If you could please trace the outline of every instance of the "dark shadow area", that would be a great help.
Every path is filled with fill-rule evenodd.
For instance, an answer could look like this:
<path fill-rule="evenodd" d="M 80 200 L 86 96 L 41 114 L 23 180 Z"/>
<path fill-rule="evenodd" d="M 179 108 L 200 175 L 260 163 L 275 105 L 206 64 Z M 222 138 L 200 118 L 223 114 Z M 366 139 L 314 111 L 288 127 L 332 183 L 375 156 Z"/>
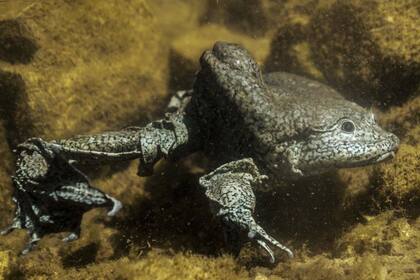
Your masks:
<path fill-rule="evenodd" d="M 392 105 L 402 105 L 414 92 L 420 83 L 420 65 L 403 63 L 401 58 L 393 58 L 384 54 L 369 30 L 355 14 L 354 8 L 344 2 L 335 4 L 326 12 L 317 13 L 312 20 L 307 32 L 311 44 L 313 59 L 317 66 L 331 85 L 341 91 L 347 97 L 364 106 L 375 106 L 385 109 Z M 337 34 L 332 38 L 330 34 Z"/>
<path fill-rule="evenodd" d="M 299 24 L 292 25 L 287 25 L 279 29 L 271 42 L 270 53 L 265 62 L 263 70 L 267 73 L 281 71 L 288 72 L 300 75 L 307 75 L 305 70 L 299 62 L 297 57 L 291 51 L 292 47 L 297 44 L 304 42 L 306 36 L 305 31 L 306 33 L 305 27 Z"/>
<path fill-rule="evenodd" d="M 211 214 L 208 201 L 198 184 L 198 178 L 203 174 L 192 174 L 187 167 L 182 164 L 171 164 L 167 163 L 158 170 L 155 175 L 147 179 L 146 190 L 149 195 L 138 199 L 135 204 L 125 206 L 124 215 L 110 221 L 107 226 L 118 229 L 119 233 L 112 241 L 115 253 L 114 258 L 118 258 L 129 254 L 144 255 L 152 248 L 158 248 L 170 252 L 180 252 L 191 251 L 196 254 L 211 255 L 218 255 L 229 251 L 224 241 L 224 237 L 221 225 Z M 342 204 L 345 190 L 345 186 L 334 172 L 324 175 L 305 179 L 279 187 L 275 192 L 257 192 L 256 220 L 274 237 L 283 243 L 298 251 L 304 247 L 312 252 L 323 252 L 331 250 L 334 242 L 346 228 L 358 222 L 360 215 L 359 209 L 343 210 Z M 245 248 L 241 254 L 240 261 L 243 265 L 251 267 L 268 264 L 263 252 L 259 250 L 257 245 L 244 244 Z M 277 251 L 279 259 L 288 259 L 282 252 Z"/>
<path fill-rule="evenodd" d="M 62 258 L 62 263 L 64 268 L 70 268 L 75 267 L 77 268 L 84 267 L 90 264 L 95 262 L 95 258 L 99 247 L 97 243 L 91 243 L 67 255 Z"/>
<path fill-rule="evenodd" d="M 182 163 L 178 164 L 165 163 L 162 167 L 155 171 L 155 175 L 147 179 L 145 189 L 148 193 L 147 198 L 140 198 L 132 205 L 126 205 L 123 216 L 110 221 L 109 226 L 116 228 L 120 231 L 120 239 L 116 238 L 112 241 L 116 246 L 116 257 L 128 254 L 129 250 L 135 250 L 137 255 L 143 255 L 150 249 L 154 247 L 167 249 L 171 251 L 192 251 L 199 254 L 212 255 L 218 254 L 224 243 L 222 230 L 218 222 L 211 215 L 207 199 L 198 186 L 198 175 L 191 174 L 188 169 Z"/>
<path fill-rule="evenodd" d="M 184 90 L 191 89 L 195 78 L 195 74 L 198 69 L 198 64 L 196 65 L 190 61 L 189 61 L 172 49 L 171 48 L 169 56 L 169 72 L 170 72 L 169 76 L 168 89 L 173 90 L 171 91 Z"/>
<path fill-rule="evenodd" d="M 372 186 L 369 190 L 367 196 L 371 203 L 365 203 L 368 214 L 378 214 L 387 210 L 393 210 L 400 213 L 404 216 L 410 219 L 416 220 L 420 216 L 420 198 L 419 193 L 416 189 L 412 189 L 411 192 L 406 192 L 403 196 L 399 197 L 396 193 L 388 193 L 385 191 L 381 190 L 382 186 L 385 184 L 384 179 L 381 175 L 376 172 L 373 175 L 371 179 L 372 183 Z"/>
<path fill-rule="evenodd" d="M 21 63 L 26 64 L 30 62 L 38 49 L 39 48 L 34 39 L 31 35 L 29 31 L 23 24 L 16 20 L 4 20 L 0 22 L 0 59 L 13 64 Z"/>
<path fill-rule="evenodd" d="M 23 108 L 19 107 L 26 107 L 26 87 L 22 77 L 18 74 L 6 72 L 0 70 L 0 117 L 5 121 L 6 135 L 7 140 L 10 147 L 12 149 L 27 138 L 19 132 L 25 131 L 24 135 L 31 135 L 31 131 L 33 130 L 32 123 L 28 114 L 24 114 L 21 112 L 28 112 Z M 19 118 L 19 123 L 16 122 Z"/>
<path fill-rule="evenodd" d="M 342 204 L 345 192 L 345 186 L 334 172 L 330 172 L 319 176 L 309 177 L 293 182 L 286 183 L 274 191 L 276 192 L 257 193 L 257 211 L 256 215 L 262 226 L 268 229 L 279 240 L 290 240 L 292 243 L 291 247 L 301 248 L 303 246 L 314 252 L 321 252 L 329 249 L 336 238 L 346 226 L 355 222 L 355 217 L 348 217 L 344 218 L 344 213 L 342 209 Z"/>
<path fill-rule="evenodd" d="M 414 95 L 420 84 L 420 64 L 413 62 L 406 61 L 401 57 L 393 57 L 386 54 L 371 36 L 371 32 L 356 15 L 351 6 L 340 1 L 327 10 L 322 10 L 313 15 L 308 25 L 294 24 L 286 25 L 280 28 L 271 43 L 271 51 L 265 62 L 265 72 L 283 71 L 311 77 L 312 71 L 320 71 L 325 79 L 325 83 L 335 88 L 347 98 L 365 107 L 374 106 L 383 109 L 388 108 L 393 105 L 401 105 Z"/>
<path fill-rule="evenodd" d="M 252 0 L 233 0 L 229 1 L 211 0 L 208 3 L 207 11 L 200 20 L 201 24 L 207 24 L 212 22 L 225 25 L 234 30 L 253 36 L 262 36 L 268 31 L 268 21 L 261 6 L 261 2 Z"/>

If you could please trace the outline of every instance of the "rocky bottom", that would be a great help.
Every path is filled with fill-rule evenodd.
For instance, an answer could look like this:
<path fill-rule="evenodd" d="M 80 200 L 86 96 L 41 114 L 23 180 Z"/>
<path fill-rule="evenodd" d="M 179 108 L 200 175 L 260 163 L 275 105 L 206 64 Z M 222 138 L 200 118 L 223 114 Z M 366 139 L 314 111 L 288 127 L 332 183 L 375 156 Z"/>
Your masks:
<path fill-rule="evenodd" d="M 197 179 L 205 170 L 196 166 L 202 156 L 196 155 L 178 164 L 161 163 L 155 176 L 145 179 L 136 176 L 136 162 L 132 163 L 125 171 L 113 174 L 106 179 L 94 180 L 96 184 L 122 200 L 125 206 L 119 215 L 111 219 L 105 216 L 105 210 L 94 210 L 86 214 L 83 222 L 81 239 L 69 244 L 63 244 L 60 240 L 64 235 L 52 235 L 42 240 L 34 251 L 23 257 L 16 256 L 26 240 L 25 232 L 18 231 L 0 239 L 0 275 L 12 279 L 330 279 L 418 279 L 420 272 L 420 223 L 418 208 L 386 207 L 375 189 L 350 193 L 352 186 L 361 184 L 364 172 L 372 183 L 378 170 L 355 169 L 307 180 L 283 187 L 278 193 L 260 193 L 257 199 L 257 219 L 277 238 L 292 247 L 296 255 L 295 259 L 289 259 L 278 250 L 279 260 L 278 264 L 270 265 L 263 251 L 251 244 L 246 244 L 237 259 L 226 252 L 220 225 L 213 219 L 204 196 L 198 188 Z M 385 164 L 378 169 L 394 168 L 400 162 L 398 156 L 396 162 Z M 93 173 L 107 173 L 106 168 Z"/>

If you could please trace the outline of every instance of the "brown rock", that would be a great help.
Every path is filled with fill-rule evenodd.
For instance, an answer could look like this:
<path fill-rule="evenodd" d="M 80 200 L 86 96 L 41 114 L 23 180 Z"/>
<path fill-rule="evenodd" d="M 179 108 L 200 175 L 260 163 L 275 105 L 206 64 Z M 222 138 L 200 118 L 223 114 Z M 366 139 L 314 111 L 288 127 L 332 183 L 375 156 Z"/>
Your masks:
<path fill-rule="evenodd" d="M 16 267 L 16 260 L 14 256 L 8 251 L 0 251 L 0 279 L 9 279 L 15 271 Z"/>
<path fill-rule="evenodd" d="M 414 210 L 417 216 L 420 212 L 418 205 L 420 205 L 420 145 L 416 145 L 402 144 L 400 147 L 396 157 L 392 162 L 382 165 L 377 169 L 379 179 L 377 191 L 377 194 L 385 206 L 394 206 L 407 208 L 410 210 Z M 417 137 L 419 137 L 420 133 L 417 133 Z"/>
<path fill-rule="evenodd" d="M 375 198 L 382 202 L 384 207 L 400 207 L 420 213 L 418 206 L 420 203 L 420 126 L 420 97 L 418 96 L 408 101 L 402 106 L 396 106 L 379 116 L 379 122 L 399 136 L 402 144 L 400 146 L 395 158 L 391 161 L 380 165 L 375 169 Z M 416 92 L 420 94 L 420 87 Z"/>
<path fill-rule="evenodd" d="M 415 95 L 415 97 L 407 101 L 404 105 L 391 107 L 389 110 L 379 115 L 378 120 L 383 126 L 392 131 L 401 138 L 403 138 L 403 141 L 410 144 L 415 144 L 420 142 L 420 138 L 413 138 L 414 134 L 420 123 L 420 86 Z"/>
<path fill-rule="evenodd" d="M 150 12 L 146 1 L 109 1 L 98 3 L 79 1 L 74 2 L 55 0 L 34 3 L 20 11 L 18 16 L 5 19 L 0 23 L 0 40 L 8 44 L 7 49 L 0 49 L 0 56 L 5 61 L 19 64 L 0 63 L 0 69 L 18 75 L 23 82 L 23 87 L 11 83 L 8 88 L 17 88 L 13 93 L 20 100 L 12 119 L 19 137 L 14 141 L 19 142 L 30 136 L 39 136 L 49 139 L 69 136 L 75 134 L 120 128 L 137 122 L 159 107 L 159 99 L 165 94 L 166 74 L 166 49 L 162 44 L 160 34 L 154 30 L 156 23 Z M 27 41 L 31 42 L 21 50 L 16 47 Z M 33 43 L 36 49 L 28 47 Z"/>
<path fill-rule="evenodd" d="M 417 261 L 420 255 L 418 249 L 420 242 L 420 219 L 409 220 L 392 211 L 386 211 L 377 216 L 367 217 L 365 223 L 357 225 L 347 232 L 336 241 L 337 253 L 344 258 L 351 258 L 362 255 L 364 256 L 369 255 L 373 258 L 382 266 L 386 269 L 389 279 L 415 279 L 419 272 Z M 366 262 L 372 262 L 372 259 Z"/>
<path fill-rule="evenodd" d="M 272 52 L 267 61 L 267 67 L 271 70 L 282 70 L 291 71 L 325 80 L 358 102 L 364 105 L 377 105 L 381 107 L 387 107 L 392 104 L 402 104 L 408 97 L 413 95 L 418 85 L 420 76 L 419 27 L 418 21 L 419 15 L 419 2 L 414 0 L 398 1 L 355 1 L 339 1 L 332 5 L 319 5 L 310 16 L 308 21 L 303 20 L 297 23 L 291 21 L 280 28 L 276 37 L 273 41 Z"/>
<path fill-rule="evenodd" d="M 0 21 L 0 59 L 12 63 L 27 63 L 31 61 L 34 55 L 38 48 L 37 44 L 31 34 L 24 25 L 19 20 L 14 19 L 12 20 L 4 20 Z"/>
<path fill-rule="evenodd" d="M 4 122 L 0 120 L 0 217 L 2 217 L 0 220 L 0 228 L 5 227 L 9 222 L 11 217 L 14 210 L 14 207 L 11 200 L 12 186 L 10 178 L 13 169 L 12 166 L 12 155 L 6 140 L 6 136 Z"/>
<path fill-rule="evenodd" d="M 182 36 L 199 27 L 202 16 L 206 13 L 207 5 L 207 0 L 200 1 L 192 0 L 179 0 L 175 1 L 159 0 L 149 1 L 150 10 L 156 20 L 157 27 L 166 41 L 170 42 L 178 37 Z"/>
<path fill-rule="evenodd" d="M 249 36 L 258 37 L 265 35 L 269 28 L 267 18 L 264 12 L 262 2 L 253 0 L 233 0 L 227 1 L 211 0 L 207 0 L 208 4 L 206 13 L 202 17 L 202 23 L 206 24 L 206 23 L 222 25 L 234 31 L 249 35 Z"/>

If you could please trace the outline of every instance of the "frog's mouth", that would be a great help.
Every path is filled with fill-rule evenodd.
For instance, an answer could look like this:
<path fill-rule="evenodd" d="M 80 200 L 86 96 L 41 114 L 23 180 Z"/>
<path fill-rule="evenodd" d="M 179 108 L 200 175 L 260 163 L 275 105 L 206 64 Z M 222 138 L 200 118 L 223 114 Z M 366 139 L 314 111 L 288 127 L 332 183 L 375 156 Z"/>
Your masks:
<path fill-rule="evenodd" d="M 389 151 L 391 152 L 388 152 L 378 156 L 374 159 L 376 163 L 382 162 L 388 160 L 389 160 L 395 157 L 395 152 L 393 151 Z"/>
<path fill-rule="evenodd" d="M 347 167 L 359 167 L 382 162 L 389 160 L 395 157 L 395 155 L 398 149 L 399 144 L 399 140 L 398 137 L 391 133 L 389 133 L 387 138 L 383 141 L 381 141 L 375 144 L 376 150 L 377 152 L 380 151 L 382 152 L 376 154 L 371 157 L 360 160 L 356 160 Z"/>
<path fill-rule="evenodd" d="M 348 164 L 339 164 L 335 166 L 338 168 L 346 168 L 361 167 L 390 160 L 395 157 L 395 151 L 391 151 L 384 153 L 368 159 L 356 161 L 352 163 Z"/>
<path fill-rule="evenodd" d="M 343 162 L 337 162 L 332 166 L 335 168 L 351 168 L 362 167 L 382 162 L 390 160 L 395 157 L 395 154 L 396 150 L 391 150 L 393 151 L 388 151 L 384 153 L 368 158 Z"/>

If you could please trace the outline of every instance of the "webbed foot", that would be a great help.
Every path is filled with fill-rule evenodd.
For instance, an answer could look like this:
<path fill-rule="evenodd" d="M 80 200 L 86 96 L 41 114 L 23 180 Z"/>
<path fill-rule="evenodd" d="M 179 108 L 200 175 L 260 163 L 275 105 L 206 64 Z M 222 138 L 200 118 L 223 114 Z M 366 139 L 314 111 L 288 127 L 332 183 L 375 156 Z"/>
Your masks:
<path fill-rule="evenodd" d="M 120 211 L 122 207 L 122 203 L 118 200 L 108 195 L 105 196 L 111 201 L 112 205 L 112 207 L 110 211 L 108 211 L 107 215 L 110 216 L 114 216 Z"/>
<path fill-rule="evenodd" d="M 46 234 L 61 232 L 71 232 L 63 241 L 68 242 L 78 239 L 80 232 L 80 226 L 83 214 L 91 209 L 98 207 L 110 208 L 108 215 L 113 216 L 122 208 L 121 203 L 114 198 L 91 186 L 86 176 L 72 164 L 55 151 L 50 148 L 48 143 L 38 138 L 33 138 L 18 146 L 17 154 L 16 173 L 13 177 L 14 190 L 13 199 L 16 205 L 15 216 L 11 225 L 2 231 L 2 235 L 8 234 L 15 229 L 27 229 L 31 239 L 21 253 L 26 254 L 33 249 L 39 240 Z"/>
<path fill-rule="evenodd" d="M 66 236 L 66 237 L 62 239 L 62 241 L 67 243 L 70 242 L 74 241 L 79 239 L 80 235 L 80 231 L 76 232 L 72 232 Z"/>
<path fill-rule="evenodd" d="M 269 235 L 266 232 L 260 225 L 258 225 L 252 215 L 255 207 L 255 196 L 253 192 L 252 187 L 260 183 L 267 177 L 260 174 L 252 159 L 245 159 L 224 164 L 209 174 L 200 178 L 200 183 L 205 189 L 205 194 L 211 201 L 212 205 L 212 209 L 221 220 L 226 227 L 225 234 L 227 240 L 234 249 L 239 251 L 240 245 L 239 236 L 238 232 L 245 232 L 248 238 L 254 241 L 269 254 L 271 263 L 275 263 L 275 255 L 270 246 L 276 247 L 286 252 L 289 257 L 293 257 L 292 251 Z"/>
<path fill-rule="evenodd" d="M 25 255 L 29 253 L 29 252 L 33 250 L 33 249 L 37 244 L 40 239 L 40 236 L 36 233 L 32 233 L 29 241 L 24 248 L 20 253 L 20 255 Z"/>

